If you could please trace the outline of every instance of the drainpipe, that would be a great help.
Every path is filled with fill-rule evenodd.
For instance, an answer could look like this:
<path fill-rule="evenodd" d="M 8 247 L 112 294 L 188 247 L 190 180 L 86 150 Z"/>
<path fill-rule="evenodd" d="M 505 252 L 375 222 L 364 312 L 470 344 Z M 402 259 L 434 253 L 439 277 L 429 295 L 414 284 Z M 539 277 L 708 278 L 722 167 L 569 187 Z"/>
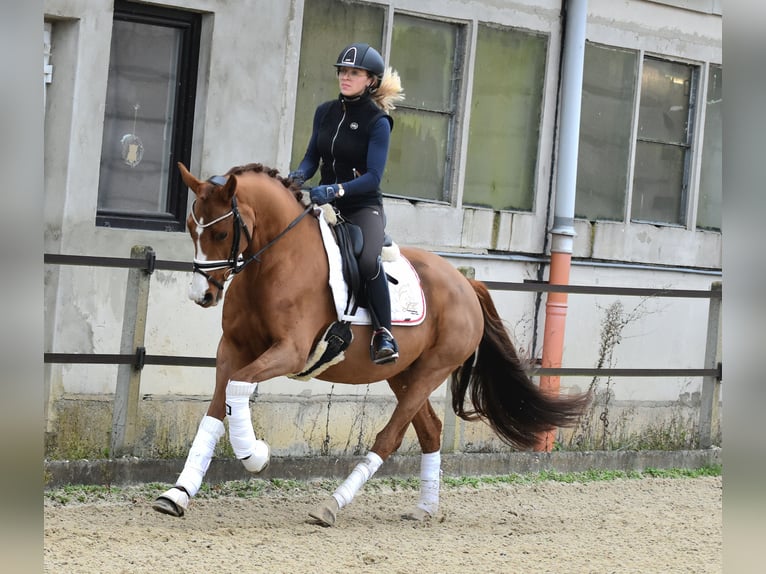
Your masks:
<path fill-rule="evenodd" d="M 582 84 L 587 14 L 587 0 L 564 0 L 563 7 L 565 14 L 562 33 L 564 46 L 563 55 L 560 123 L 553 226 L 551 230 L 551 259 L 549 277 L 549 284 L 568 285 L 574 237 L 574 216 Z M 567 294 L 549 292 L 547 296 L 543 343 L 542 368 L 561 368 L 567 310 Z M 553 396 L 558 396 L 560 389 L 560 376 L 540 376 L 540 389 Z M 548 452 L 552 450 L 556 432 L 552 430 L 540 435 L 535 450 Z"/>

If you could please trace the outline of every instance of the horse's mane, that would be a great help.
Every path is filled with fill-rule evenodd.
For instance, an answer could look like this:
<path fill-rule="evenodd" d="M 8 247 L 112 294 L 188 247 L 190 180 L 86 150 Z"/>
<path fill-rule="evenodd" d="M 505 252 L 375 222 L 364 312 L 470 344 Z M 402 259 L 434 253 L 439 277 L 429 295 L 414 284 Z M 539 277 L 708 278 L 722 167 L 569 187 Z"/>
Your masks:
<path fill-rule="evenodd" d="M 287 189 L 292 192 L 294 196 L 299 203 L 303 203 L 303 195 L 299 186 L 295 184 L 292 180 L 280 176 L 277 169 L 268 167 L 258 163 L 251 163 L 246 165 L 231 167 L 225 175 L 239 175 L 247 172 L 262 173 L 278 181 Z"/>

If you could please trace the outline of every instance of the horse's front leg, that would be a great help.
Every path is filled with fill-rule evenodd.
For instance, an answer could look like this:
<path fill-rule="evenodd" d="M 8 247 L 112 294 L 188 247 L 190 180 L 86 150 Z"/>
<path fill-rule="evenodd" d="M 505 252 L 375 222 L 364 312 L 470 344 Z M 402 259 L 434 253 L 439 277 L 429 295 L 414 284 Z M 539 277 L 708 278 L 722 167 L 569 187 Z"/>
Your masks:
<path fill-rule="evenodd" d="M 304 365 L 308 352 L 291 343 L 282 343 L 273 345 L 252 362 L 236 370 L 229 378 L 230 366 L 236 363 L 225 353 L 225 348 L 219 349 L 219 359 L 221 363 L 217 373 L 225 378 L 225 386 L 223 381 L 217 381 L 216 395 L 211 403 L 208 415 L 218 416 L 223 411 L 229 420 L 229 439 L 236 457 L 242 461 L 244 468 L 253 473 L 259 473 L 268 466 L 270 459 L 270 448 L 264 440 L 257 439 L 253 427 L 250 406 L 250 398 L 257 388 L 258 382 L 282 375 L 298 372 Z M 218 390 L 225 387 L 225 391 L 223 399 Z"/>
<path fill-rule="evenodd" d="M 226 401 L 230 358 L 226 355 L 224 341 L 220 341 L 218 350 L 216 364 L 216 383 L 213 395 L 206 414 L 201 421 L 181 473 L 172 488 L 162 493 L 155 501 L 152 506 L 156 511 L 178 517 L 182 517 L 188 508 L 190 501 L 198 492 L 205 474 L 209 467 L 218 441 L 225 433 L 223 419 L 226 414 Z"/>
<path fill-rule="evenodd" d="M 230 379 L 233 366 L 241 365 L 243 360 L 238 354 L 235 347 L 223 338 L 219 344 L 216 360 L 216 383 L 213 395 L 206 414 L 201 421 L 185 462 L 184 467 L 173 487 L 160 495 L 153 504 L 153 508 L 160 512 L 178 517 L 183 516 L 189 505 L 190 501 L 198 492 L 205 474 L 209 468 L 218 440 L 226 433 L 223 421 L 225 415 L 229 417 L 230 440 L 235 454 L 250 472 L 260 472 L 269 464 L 270 450 L 266 442 L 256 439 L 252 423 L 249 405 L 249 399 L 258 384 L 251 382 Z"/>

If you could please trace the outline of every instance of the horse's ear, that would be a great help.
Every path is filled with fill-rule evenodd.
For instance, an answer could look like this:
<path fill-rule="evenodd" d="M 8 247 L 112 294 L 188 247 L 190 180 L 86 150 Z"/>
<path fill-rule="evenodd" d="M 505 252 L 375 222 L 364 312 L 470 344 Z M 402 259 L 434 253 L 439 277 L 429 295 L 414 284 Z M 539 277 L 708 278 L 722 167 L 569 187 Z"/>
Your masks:
<path fill-rule="evenodd" d="M 221 192 L 227 201 L 230 201 L 234 194 L 236 189 L 237 181 L 236 177 L 233 175 L 229 175 L 226 182 L 222 188 Z"/>
<path fill-rule="evenodd" d="M 177 165 L 181 174 L 182 179 L 185 184 L 196 194 L 194 195 L 199 195 L 199 193 L 202 182 L 190 173 L 186 167 L 182 162 L 178 162 Z"/>

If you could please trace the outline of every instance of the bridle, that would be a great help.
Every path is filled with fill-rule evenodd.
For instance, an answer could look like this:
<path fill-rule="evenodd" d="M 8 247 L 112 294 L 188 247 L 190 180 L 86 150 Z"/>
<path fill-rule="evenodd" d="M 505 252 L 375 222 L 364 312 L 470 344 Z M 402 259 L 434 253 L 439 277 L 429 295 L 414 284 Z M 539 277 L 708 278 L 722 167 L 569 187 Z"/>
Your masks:
<path fill-rule="evenodd" d="M 223 269 L 228 270 L 225 281 L 242 271 L 247 265 L 254 261 L 260 262 L 260 256 L 300 222 L 313 208 L 312 203 L 281 232 L 255 253 L 245 259 L 238 249 L 241 236 L 243 232 L 249 246 L 252 241 L 252 237 L 242 218 L 237 206 L 236 195 L 232 195 L 231 210 L 223 215 L 207 223 L 201 223 L 197 218 L 194 212 L 196 200 L 192 204 L 191 213 L 192 219 L 199 228 L 204 229 L 233 216 L 233 237 L 231 251 L 228 259 L 207 261 L 193 258 L 193 271 L 204 276 L 206 280 L 220 290 L 224 290 L 224 285 L 212 277 L 208 272 Z M 217 186 L 225 185 L 226 179 L 222 176 L 213 176 L 207 180 Z"/>

